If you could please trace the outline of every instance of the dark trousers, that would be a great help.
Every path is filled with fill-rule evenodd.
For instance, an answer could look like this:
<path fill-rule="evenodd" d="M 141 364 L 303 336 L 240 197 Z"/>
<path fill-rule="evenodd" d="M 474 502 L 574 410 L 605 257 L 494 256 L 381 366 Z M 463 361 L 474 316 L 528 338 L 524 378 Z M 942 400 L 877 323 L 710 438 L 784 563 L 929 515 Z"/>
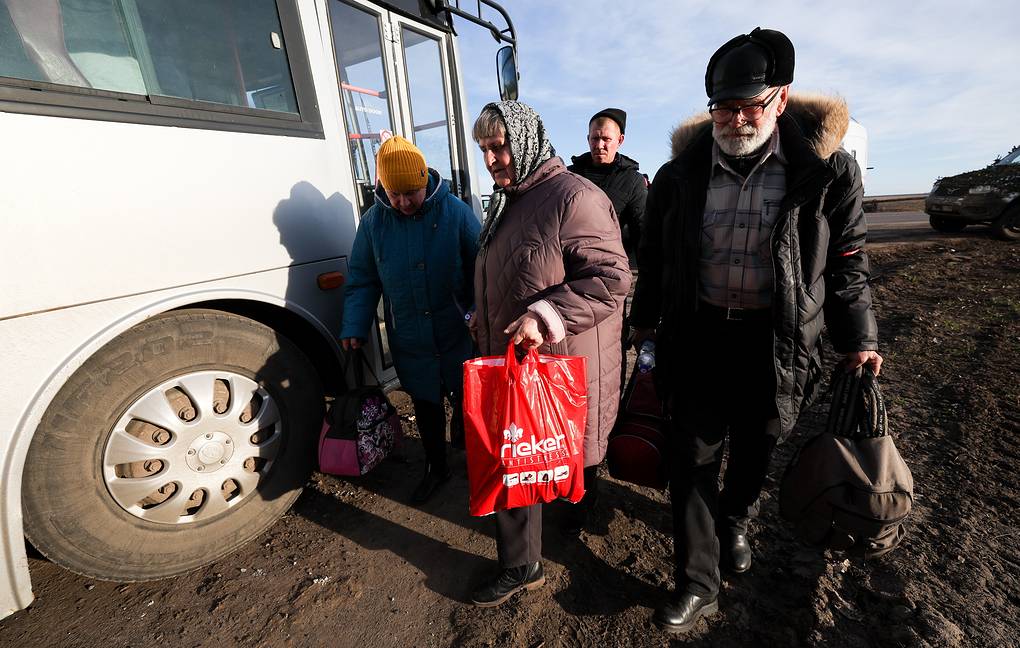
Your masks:
<path fill-rule="evenodd" d="M 749 520 L 757 514 L 757 503 L 776 441 L 775 377 L 772 327 L 764 316 L 746 321 L 731 321 L 703 313 L 696 317 L 696 337 L 689 343 L 691 363 L 684 370 L 689 382 L 680 386 L 671 399 L 671 499 L 674 521 L 674 541 L 677 590 L 714 598 L 719 589 L 720 535 L 725 541 L 730 531 L 745 533 Z M 728 435 L 729 451 L 721 493 L 718 485 L 724 447 Z"/>
<path fill-rule="evenodd" d="M 417 426 L 421 437 L 427 465 L 433 470 L 441 473 L 447 471 L 446 432 L 446 416 L 443 402 L 436 403 L 418 399 L 412 399 L 415 412 Z M 447 394 L 446 398 L 450 401 L 453 411 L 451 422 L 451 435 L 455 436 L 459 432 L 463 437 L 463 416 L 461 406 L 453 394 Z"/>
<path fill-rule="evenodd" d="M 536 504 L 531 506 L 509 509 L 495 513 L 497 532 L 497 551 L 500 567 L 505 569 L 534 563 L 541 560 L 542 526 L 542 504 Z"/>
<path fill-rule="evenodd" d="M 542 504 L 495 512 L 497 531 L 496 537 L 498 558 L 501 568 L 510 568 L 541 561 L 542 521 Z M 585 496 L 569 512 L 579 526 L 583 526 L 587 517 L 598 500 L 598 482 L 596 474 L 597 466 L 591 466 L 584 469 Z"/>
<path fill-rule="evenodd" d="M 585 467 L 583 472 L 584 478 L 585 494 L 579 502 L 571 507 L 567 513 L 567 525 L 582 528 L 586 526 L 590 515 L 592 515 L 599 498 L 599 481 L 597 475 L 597 465 Z"/>

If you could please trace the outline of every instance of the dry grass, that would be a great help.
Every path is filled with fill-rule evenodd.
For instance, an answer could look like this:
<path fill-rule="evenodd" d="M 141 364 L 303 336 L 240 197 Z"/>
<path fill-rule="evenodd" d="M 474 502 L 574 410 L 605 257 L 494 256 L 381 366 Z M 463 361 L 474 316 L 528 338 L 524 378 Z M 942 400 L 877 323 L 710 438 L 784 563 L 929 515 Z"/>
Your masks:
<path fill-rule="evenodd" d="M 866 196 L 864 199 L 864 211 L 869 213 L 880 212 L 924 212 L 924 198 L 886 199 L 882 197 L 870 197 Z"/>

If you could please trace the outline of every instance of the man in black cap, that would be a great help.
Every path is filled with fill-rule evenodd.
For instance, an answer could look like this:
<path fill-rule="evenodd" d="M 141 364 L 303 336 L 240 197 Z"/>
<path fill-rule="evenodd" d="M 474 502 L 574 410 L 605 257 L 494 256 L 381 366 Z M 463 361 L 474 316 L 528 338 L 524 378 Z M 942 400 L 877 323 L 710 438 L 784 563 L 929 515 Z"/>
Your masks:
<path fill-rule="evenodd" d="M 605 108 L 591 117 L 588 129 L 589 152 L 573 157 L 568 170 L 586 178 L 601 189 L 611 201 L 619 219 L 624 246 L 633 268 L 637 262 L 637 252 L 647 193 L 647 182 L 639 170 L 638 162 L 618 152 L 625 139 L 626 112 L 618 108 Z M 598 499 L 597 465 L 585 469 L 585 496 L 566 517 L 564 531 L 569 536 L 577 536 L 588 523 Z M 625 387 L 627 380 L 627 352 L 630 334 L 626 322 L 623 329 L 621 376 L 621 391 Z"/>
<path fill-rule="evenodd" d="M 638 162 L 617 152 L 625 140 L 626 112 L 617 108 L 607 108 L 595 114 L 589 121 L 588 134 L 589 152 L 573 157 L 568 170 L 584 177 L 603 190 L 613 203 L 621 225 L 624 245 L 632 264 L 636 263 L 641 227 L 648 187 L 639 171 Z"/>
<path fill-rule="evenodd" d="M 789 432 L 818 391 L 822 322 L 848 370 L 868 363 L 877 375 L 881 361 L 869 287 L 860 170 L 853 158 L 839 147 L 850 120 L 845 101 L 834 97 L 790 95 L 795 53 L 790 39 L 778 31 L 758 29 L 726 42 L 710 60 L 705 78 L 710 111 L 680 125 L 672 134 L 672 159 L 657 172 L 649 191 L 638 281 L 631 311 L 635 342 L 655 334 L 657 341 L 656 379 L 671 408 L 671 495 L 674 524 L 676 592 L 657 610 L 653 621 L 670 632 L 683 632 L 717 609 L 721 565 L 736 574 L 749 570 L 753 556 L 747 535 L 775 443 Z M 729 440 L 723 490 L 719 492 L 718 481 L 727 436 Z"/>

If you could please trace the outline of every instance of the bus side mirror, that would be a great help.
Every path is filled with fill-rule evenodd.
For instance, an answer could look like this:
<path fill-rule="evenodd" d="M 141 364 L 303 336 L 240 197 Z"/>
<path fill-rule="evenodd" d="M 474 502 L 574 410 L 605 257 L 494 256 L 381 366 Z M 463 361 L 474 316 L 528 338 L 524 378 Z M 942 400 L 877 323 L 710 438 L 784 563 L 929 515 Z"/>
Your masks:
<path fill-rule="evenodd" d="M 499 93 L 502 100 L 517 100 L 518 96 L 518 74 L 514 49 L 512 46 L 508 45 L 498 49 L 496 57 L 497 76 L 499 83 Z"/>

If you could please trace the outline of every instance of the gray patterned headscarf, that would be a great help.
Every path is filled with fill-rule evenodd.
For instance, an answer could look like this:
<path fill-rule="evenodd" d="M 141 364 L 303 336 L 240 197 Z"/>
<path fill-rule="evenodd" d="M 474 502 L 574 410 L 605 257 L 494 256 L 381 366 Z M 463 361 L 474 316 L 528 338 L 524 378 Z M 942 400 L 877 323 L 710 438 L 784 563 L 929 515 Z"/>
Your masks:
<path fill-rule="evenodd" d="M 509 143 L 516 179 L 515 183 L 511 188 L 519 185 L 545 162 L 557 154 L 549 140 L 541 118 L 535 110 L 526 104 L 515 101 L 502 101 L 487 104 L 482 110 L 495 109 L 500 113 L 506 128 L 506 138 Z M 496 188 L 491 196 L 486 219 L 480 234 L 480 248 L 485 249 L 492 238 L 506 209 L 508 202 L 506 188 Z"/>

